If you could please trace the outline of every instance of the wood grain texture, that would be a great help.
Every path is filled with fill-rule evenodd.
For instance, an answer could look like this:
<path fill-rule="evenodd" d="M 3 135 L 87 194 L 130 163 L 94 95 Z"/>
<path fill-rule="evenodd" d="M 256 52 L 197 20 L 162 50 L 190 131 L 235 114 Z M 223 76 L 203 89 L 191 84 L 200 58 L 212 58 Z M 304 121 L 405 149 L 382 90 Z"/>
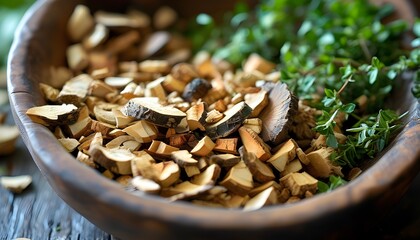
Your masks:
<path fill-rule="evenodd" d="M 323 236 L 331 237 L 356 235 L 369 227 L 400 199 L 419 170 L 420 143 L 418 103 L 412 99 L 408 101 L 407 108 L 413 109 L 408 123 L 402 132 L 385 151 L 381 159 L 358 178 L 346 186 L 327 194 L 320 194 L 310 199 L 287 206 L 273 206 L 255 212 L 229 211 L 222 209 L 209 209 L 176 202 L 170 204 L 160 198 L 149 196 L 137 196 L 127 193 L 119 186 L 78 162 L 62 148 L 49 130 L 31 121 L 25 114 L 27 108 L 43 103 L 36 84 L 45 80 L 45 72 L 52 65 L 57 65 L 63 62 L 65 42 L 63 30 L 66 18 L 77 1 L 51 0 L 37 2 L 25 19 L 26 25 L 21 25 L 18 38 L 12 50 L 9 72 L 9 92 L 15 120 L 21 131 L 25 143 L 39 168 L 56 193 L 71 206 L 97 225 L 116 236 L 126 239 L 217 239 L 262 239 L 295 238 Z M 14 225 L 10 228 L 21 229 L 19 234 L 36 234 L 34 229 L 42 228 L 48 231 L 59 223 L 54 219 L 68 219 L 69 214 L 57 212 L 51 209 L 61 207 L 47 201 L 39 201 L 28 193 L 28 198 L 21 199 L 5 198 L 9 206 L 6 217 L 10 215 Z M 47 211 L 54 211 L 53 217 L 44 218 L 37 215 L 43 208 Z M 74 220 L 60 222 L 60 227 L 72 224 Z M 21 204 L 21 209 L 15 211 L 13 206 L 15 202 Z M 33 222 L 32 229 L 24 229 L 20 226 L 27 226 Z M 401 5 L 406 1 L 394 0 Z M 326 228 L 322 226 L 334 226 L 334 228 Z M 221 3 L 227 1 L 211 1 Z M 362 230 L 355 233 L 354 229 Z"/>
<path fill-rule="evenodd" d="M 25 237 L 33 240 L 62 239 L 75 239 L 80 240 L 84 239 L 113 240 L 117 240 L 109 234 L 101 230 L 87 220 L 62 201 L 51 188 L 33 161 L 22 140 L 20 139 L 17 144 L 17 149 L 12 155 L 8 156 L 0 157 L 0 176 L 13 176 L 25 174 L 31 175 L 33 179 L 32 184 L 21 194 L 14 194 L 5 189 L 0 186 L 0 239 L 5 240 L 14 239 L 20 237 Z M 12 124 L 11 115 L 7 123 Z"/>

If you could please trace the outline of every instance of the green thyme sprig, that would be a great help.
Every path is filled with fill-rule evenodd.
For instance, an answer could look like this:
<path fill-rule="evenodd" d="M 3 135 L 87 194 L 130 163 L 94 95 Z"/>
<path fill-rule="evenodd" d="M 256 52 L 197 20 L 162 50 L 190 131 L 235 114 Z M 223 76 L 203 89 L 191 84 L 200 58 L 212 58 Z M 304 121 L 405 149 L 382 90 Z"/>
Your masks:
<path fill-rule="evenodd" d="M 338 143 L 336 138 L 334 134 L 334 129 L 336 125 L 336 118 L 339 113 L 345 114 L 345 118 L 349 114 L 353 112 L 356 106 L 354 103 L 343 104 L 339 97 L 338 98 L 340 91 L 336 92 L 335 90 L 325 89 L 325 97 L 322 101 L 325 107 L 320 117 L 317 122 L 317 125 L 314 130 L 326 136 L 326 141 L 327 145 L 334 148 L 338 148 Z"/>
<path fill-rule="evenodd" d="M 346 184 L 347 184 L 347 181 L 338 176 L 331 175 L 329 178 L 327 183 L 326 183 L 322 181 L 318 181 L 318 193 L 322 193 L 329 192 L 337 188 Z"/>
<path fill-rule="evenodd" d="M 380 110 L 378 114 L 369 116 L 365 119 L 359 120 L 353 127 L 346 130 L 347 133 L 351 133 L 347 137 L 347 141 L 343 144 L 339 144 L 337 151 L 332 156 L 332 161 L 340 165 L 352 167 L 356 166 L 365 156 L 372 158 L 384 149 L 389 142 L 391 137 L 397 132 L 401 126 L 399 122 L 408 112 L 400 115 L 391 110 Z"/>

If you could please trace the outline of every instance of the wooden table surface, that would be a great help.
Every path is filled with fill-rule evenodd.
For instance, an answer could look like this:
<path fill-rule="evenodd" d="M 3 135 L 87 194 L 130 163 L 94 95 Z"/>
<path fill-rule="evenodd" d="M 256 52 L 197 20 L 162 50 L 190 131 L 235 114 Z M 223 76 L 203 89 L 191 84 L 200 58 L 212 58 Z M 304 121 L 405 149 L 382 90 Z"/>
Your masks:
<path fill-rule="evenodd" d="M 89 240 L 93 239 L 98 240 L 111 240 L 116 238 L 102 231 L 72 209 L 62 200 L 56 195 L 38 169 L 33 161 L 22 140 L 20 138 L 17 143 L 17 149 L 12 155 L 4 157 L 0 157 L 0 176 L 5 175 L 10 176 L 28 174 L 33 177 L 33 182 L 22 194 L 13 194 L 0 186 L 0 240 L 9 240 L 23 237 L 35 240 L 46 240 L 50 239 L 59 240 Z M 370 237 L 384 239 L 420 239 L 420 175 L 418 175 L 404 197 L 395 208 L 390 211 L 384 219 L 378 222 L 376 226 L 366 233 Z M 8 122 L 12 123 L 11 115 L 9 113 Z"/>

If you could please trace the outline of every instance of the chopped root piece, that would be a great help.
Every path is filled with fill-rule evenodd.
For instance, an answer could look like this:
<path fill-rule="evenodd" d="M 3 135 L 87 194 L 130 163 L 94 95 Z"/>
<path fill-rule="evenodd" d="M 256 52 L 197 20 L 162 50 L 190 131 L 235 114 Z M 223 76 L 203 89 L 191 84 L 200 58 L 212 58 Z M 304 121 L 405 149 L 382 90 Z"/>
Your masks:
<path fill-rule="evenodd" d="M 20 193 L 24 190 L 30 185 L 32 181 L 32 177 L 29 175 L 20 175 L 22 176 L 18 176 L 8 177 L 4 176 L 0 178 L 0 185 L 14 193 Z"/>
<path fill-rule="evenodd" d="M 102 24 L 96 24 L 93 31 L 87 36 L 83 39 L 82 44 L 85 49 L 92 49 L 98 46 L 106 40 L 108 36 L 109 32 L 108 28 L 107 28 Z"/>
<path fill-rule="evenodd" d="M 275 176 L 270 167 L 263 162 L 259 159 L 257 157 L 254 153 L 254 152 L 247 151 L 247 149 L 243 147 L 242 146 L 239 150 L 242 159 L 251 172 L 253 176 L 254 179 L 258 182 L 263 183 L 274 180 Z"/>
<path fill-rule="evenodd" d="M 268 105 L 264 109 L 259 116 L 262 121 L 263 125 L 262 134 L 262 138 L 265 142 L 269 142 L 276 145 L 283 141 L 287 139 L 288 131 L 292 116 L 297 112 L 298 102 L 295 96 L 287 89 L 287 85 L 283 83 L 277 83 L 274 87 L 269 94 L 269 101 Z"/>
<path fill-rule="evenodd" d="M 140 152 L 136 152 L 135 157 L 132 159 L 131 164 L 131 168 L 132 174 L 134 177 L 138 176 L 142 176 L 149 179 L 153 179 L 154 180 L 158 178 L 159 174 L 158 170 L 154 167 L 155 161 L 153 157 L 145 151 L 138 151 Z"/>
<path fill-rule="evenodd" d="M 214 155 L 210 156 L 210 162 L 215 163 L 221 166 L 222 167 L 229 168 L 235 165 L 241 161 L 241 157 L 231 154 L 216 154 L 218 155 Z"/>
<path fill-rule="evenodd" d="M 284 169 L 281 173 L 282 176 L 284 176 L 290 173 L 298 172 L 303 168 L 301 162 L 297 159 L 295 159 L 286 164 L 286 165 Z"/>
<path fill-rule="evenodd" d="M 111 171 L 107 169 L 108 170 L 106 170 L 103 172 L 102 173 L 103 176 L 109 179 L 113 180 L 115 178 L 115 174 Z"/>
<path fill-rule="evenodd" d="M 126 104 L 123 113 L 128 116 L 134 117 L 137 119 L 144 119 L 154 123 L 159 126 L 174 128 L 187 122 L 185 113 L 173 107 L 168 106 L 164 106 L 156 102 L 152 101 L 148 98 L 133 98 Z"/>
<path fill-rule="evenodd" d="M 230 169 L 223 180 L 219 183 L 233 193 L 242 196 L 244 196 L 248 194 L 248 192 L 252 190 L 254 186 L 253 177 L 252 173 L 250 171 L 243 161 L 241 161 Z"/>
<path fill-rule="evenodd" d="M 107 51 L 111 54 L 116 55 L 123 52 L 127 50 L 137 42 L 140 38 L 140 34 L 138 31 L 132 30 L 112 38 L 107 42 L 107 43 L 105 47 Z"/>
<path fill-rule="evenodd" d="M 247 202 L 244 207 L 243 211 L 251 211 L 256 210 L 268 205 L 272 205 L 278 203 L 277 198 L 278 198 L 276 190 L 274 187 L 269 187 L 249 200 Z"/>
<path fill-rule="evenodd" d="M 205 131 L 205 125 L 207 116 L 207 112 L 206 112 L 204 103 L 202 102 L 198 102 L 198 103 L 189 108 L 186 112 L 187 116 L 187 120 L 189 128 L 192 131 L 198 129 L 202 131 Z"/>
<path fill-rule="evenodd" d="M 141 72 L 154 73 L 167 74 L 171 70 L 170 67 L 169 63 L 165 60 L 146 60 L 139 63 L 139 71 Z"/>
<path fill-rule="evenodd" d="M 198 161 L 196 159 L 192 158 L 192 154 L 190 153 L 186 150 L 178 150 L 180 151 L 175 151 L 171 153 L 171 158 L 181 167 L 192 166 L 196 166 L 198 165 Z"/>
<path fill-rule="evenodd" d="M 148 97 L 155 97 L 159 99 L 159 100 L 163 102 L 164 101 L 167 99 L 167 94 L 165 90 L 162 85 L 164 78 L 159 78 L 155 80 L 151 82 L 150 82 L 146 85 L 145 92 L 145 96 Z"/>
<path fill-rule="evenodd" d="M 215 123 L 221 120 L 222 118 L 223 120 L 224 115 L 225 114 L 221 113 L 215 109 L 211 110 L 211 111 L 207 113 L 207 118 L 206 116 L 205 122 L 211 124 Z"/>
<path fill-rule="evenodd" d="M 97 164 L 92 160 L 92 158 L 88 157 L 90 156 L 86 154 L 81 151 L 78 151 L 78 153 L 76 159 L 80 162 L 87 165 L 88 166 L 94 168 L 94 169 L 97 168 Z"/>
<path fill-rule="evenodd" d="M 57 100 L 63 103 L 72 103 L 76 105 L 83 101 L 87 96 L 91 85 L 94 80 L 88 75 L 86 74 L 81 74 L 69 80 L 65 83 L 62 89 L 57 97 Z"/>
<path fill-rule="evenodd" d="M 141 59 L 145 59 L 150 57 L 156 54 L 160 51 L 167 45 L 170 40 L 171 36 L 169 32 L 163 31 L 158 31 L 153 33 L 149 36 L 147 38 L 141 46 L 140 49 L 139 54 L 139 58 Z"/>
<path fill-rule="evenodd" d="M 264 78 L 264 74 L 256 70 L 254 70 L 250 72 L 241 72 L 236 74 L 233 80 L 237 85 L 242 87 L 242 90 L 248 87 L 253 87 L 257 81 Z"/>
<path fill-rule="evenodd" d="M 62 138 L 57 140 L 59 140 L 59 141 L 67 151 L 71 153 L 72 152 L 80 145 L 79 141 L 73 138 Z"/>
<path fill-rule="evenodd" d="M 297 196 L 293 196 L 289 197 L 289 199 L 284 203 L 292 203 L 297 202 L 301 200 L 301 198 Z"/>
<path fill-rule="evenodd" d="M 218 138 L 215 143 L 215 148 L 214 146 L 213 150 L 218 152 L 234 154 L 238 154 L 237 150 L 238 138 Z"/>
<path fill-rule="evenodd" d="M 264 74 L 267 74 L 271 72 L 275 69 L 276 65 L 276 64 L 269 61 L 260 56 L 259 54 L 254 53 L 249 56 L 244 65 L 243 70 L 246 72 L 251 72 L 255 70 L 256 70 Z"/>
<path fill-rule="evenodd" d="M 258 158 L 262 161 L 266 161 L 267 160 L 271 157 L 270 148 L 253 130 L 245 127 L 240 127 L 239 130 L 238 129 L 243 144 L 248 152 L 251 152 L 255 153 L 256 157 Z"/>
<path fill-rule="evenodd" d="M 52 102 L 56 102 L 60 92 L 58 89 L 52 87 L 52 86 L 42 83 L 40 83 L 39 86 L 40 89 L 43 94 L 45 99 Z M 0 106 L 2 105 L 0 100 Z"/>
<path fill-rule="evenodd" d="M 173 25 L 176 21 L 178 17 L 178 15 L 176 11 L 170 7 L 168 6 L 163 6 L 158 9 L 157 10 L 154 15 L 153 18 L 154 27 L 159 30 L 161 29 L 165 29 Z"/>
<path fill-rule="evenodd" d="M 136 176 L 131 180 L 131 184 L 137 189 L 141 191 L 154 194 L 158 194 L 160 192 L 161 188 L 159 184 L 152 180 L 145 178 L 141 176 Z"/>
<path fill-rule="evenodd" d="M 104 79 L 104 82 L 108 85 L 112 87 L 118 88 L 120 89 L 125 87 L 134 80 L 132 79 L 134 78 L 126 77 L 108 77 Z"/>
<path fill-rule="evenodd" d="M 165 190 L 165 191 L 166 192 L 161 194 L 164 195 L 170 196 L 169 199 L 171 201 L 175 201 L 177 200 L 190 198 L 204 193 L 210 190 L 213 186 L 211 185 L 200 185 L 194 184 L 188 181 L 185 181 L 175 186 Z"/>
<path fill-rule="evenodd" d="M 225 116 L 219 121 L 206 127 L 207 134 L 210 138 L 214 140 L 218 138 L 225 137 L 236 131 L 241 125 L 246 118 L 251 114 L 252 110 L 245 102 L 240 102 L 229 109 L 225 112 Z"/>
<path fill-rule="evenodd" d="M 177 151 L 179 151 L 179 148 L 174 147 L 167 144 L 163 142 L 159 141 L 153 140 L 150 146 L 149 147 L 148 151 L 156 154 L 165 156 L 166 157 L 170 157 L 172 152 Z"/>
<path fill-rule="evenodd" d="M 340 176 L 344 176 L 343 175 L 341 171 L 341 167 L 333 165 L 333 164 L 329 158 L 334 149 L 330 148 L 322 148 L 320 149 L 312 152 L 308 154 L 307 155 L 308 158 L 310 162 L 306 167 L 307 171 L 311 176 L 315 177 L 326 178 L 333 174 L 336 174 Z"/>
<path fill-rule="evenodd" d="M 165 90 L 169 92 L 174 92 L 181 93 L 183 92 L 186 85 L 186 83 L 182 81 L 175 79 L 172 75 L 168 74 L 170 75 L 165 76 L 163 82 L 162 80 L 162 85 Z"/>
<path fill-rule="evenodd" d="M 76 44 L 69 46 L 67 49 L 67 61 L 70 68 L 75 71 L 80 71 L 84 69 L 89 65 L 89 61 L 88 56 L 86 52 L 81 44 Z"/>
<path fill-rule="evenodd" d="M 134 137 L 133 137 L 129 135 L 121 135 L 123 136 L 119 136 L 113 139 L 105 145 L 108 148 L 116 148 L 120 147 L 123 143 L 127 141 L 134 140 Z"/>
<path fill-rule="evenodd" d="M 256 187 L 249 192 L 249 196 L 252 197 L 253 197 L 260 193 L 268 188 L 273 187 L 277 190 L 281 189 L 280 184 L 274 181 L 269 181 L 265 183 L 257 187 Z"/>
<path fill-rule="evenodd" d="M 95 96 L 101 98 L 105 98 L 110 95 L 118 93 L 116 92 L 118 91 L 114 88 L 108 85 L 104 82 L 99 80 L 94 80 L 90 86 L 89 91 L 89 93 L 91 96 Z"/>
<path fill-rule="evenodd" d="M 296 145 L 294 141 L 290 139 L 281 146 L 280 149 L 266 162 L 270 163 L 280 172 L 284 171 L 284 169 L 287 163 L 295 158 L 296 154 Z"/>
<path fill-rule="evenodd" d="M 144 120 L 139 120 L 141 121 L 138 121 L 134 124 L 130 126 L 123 129 L 123 133 L 124 132 L 131 136 L 135 138 L 135 140 L 141 143 L 148 143 L 157 138 L 158 131 L 156 127 L 152 124 Z"/>
<path fill-rule="evenodd" d="M 94 26 L 94 20 L 90 12 L 89 8 L 83 5 L 77 5 L 72 14 L 67 24 L 67 30 L 70 38 L 74 41 L 79 41 L 83 39 L 91 30 Z"/>
<path fill-rule="evenodd" d="M 292 196 L 297 196 L 302 197 L 304 196 L 306 191 L 308 191 L 314 194 L 316 193 L 317 189 L 318 180 L 313 177 L 304 171 L 303 173 L 291 173 L 285 176 L 280 179 L 280 182 L 289 189 Z"/>
<path fill-rule="evenodd" d="M 112 110 L 112 108 L 116 108 L 117 106 L 118 105 L 108 104 L 98 104 L 94 106 L 93 112 L 95 116 L 96 119 L 101 122 L 109 124 L 115 126 L 116 124 L 116 118 Z"/>
<path fill-rule="evenodd" d="M 159 175 L 158 180 L 161 186 L 164 187 L 168 187 L 172 185 L 179 180 L 180 176 L 180 169 L 178 164 L 172 161 L 164 161 L 166 162 L 161 162 L 156 164 L 154 168 L 159 169 Z"/>
<path fill-rule="evenodd" d="M 208 167 L 201 173 L 197 175 L 194 176 L 191 181 L 193 184 L 202 185 L 213 185 L 219 177 L 221 170 L 221 169 L 217 164 L 213 164 Z"/>
<path fill-rule="evenodd" d="M 184 82 L 187 83 L 191 82 L 194 79 L 199 77 L 199 76 L 194 66 L 188 63 L 179 63 L 174 66 L 173 67 L 171 71 L 171 75 L 176 79 Z"/>
<path fill-rule="evenodd" d="M 91 126 L 91 130 L 93 130 L 95 132 L 100 132 L 103 136 L 107 136 L 114 128 L 115 130 L 115 126 L 102 122 L 94 120 L 92 120 Z"/>
<path fill-rule="evenodd" d="M 254 93 L 246 94 L 244 98 L 245 102 L 246 103 L 253 109 L 251 114 L 250 117 L 258 117 L 263 109 L 268 105 L 269 101 L 267 92 L 263 90 L 262 90 L 257 93 Z"/>
<path fill-rule="evenodd" d="M 93 159 L 97 163 L 103 167 L 115 173 L 125 175 L 132 174 L 131 166 L 131 162 L 136 156 L 126 149 L 108 149 L 104 147 L 98 146 L 89 149 L 89 154 Z"/>
<path fill-rule="evenodd" d="M 243 124 L 244 127 L 252 129 L 255 133 L 260 134 L 262 130 L 262 123 L 261 119 L 257 118 L 250 118 L 245 120 Z"/>
<path fill-rule="evenodd" d="M 85 106 L 81 107 L 79 111 L 79 115 L 77 120 L 75 123 L 68 125 L 61 126 L 62 130 L 68 135 L 73 138 L 78 139 L 83 136 L 87 136 L 91 133 L 92 133 L 91 129 L 92 121 L 89 114 L 89 109 Z"/>
<path fill-rule="evenodd" d="M 296 154 L 301 163 L 305 164 L 303 165 L 307 165 L 311 162 L 310 161 L 307 156 L 302 149 L 298 147 L 296 150 Z"/>
<path fill-rule="evenodd" d="M 205 156 L 210 153 L 213 149 L 215 145 L 215 144 L 208 136 L 204 136 L 191 151 L 192 154 L 198 156 Z"/>
<path fill-rule="evenodd" d="M 0 138 L 0 156 L 12 154 L 15 150 L 16 140 L 17 140 L 20 134 L 18 129 L 16 126 L 0 125 L 0 133 L 1 131 Z"/>
<path fill-rule="evenodd" d="M 141 145 L 143 145 L 135 140 L 131 140 L 124 142 L 121 147 L 122 148 L 127 149 L 133 152 L 133 151 L 137 151 L 141 146 Z"/>
<path fill-rule="evenodd" d="M 94 17 L 95 17 L 96 22 L 104 25 L 110 28 L 140 28 L 147 27 L 150 22 L 150 20 L 148 16 L 138 11 L 132 10 L 131 14 L 126 15 L 124 14 L 114 13 L 102 11 L 98 11 L 96 12 Z"/>
<path fill-rule="evenodd" d="M 77 120 L 79 114 L 78 109 L 75 105 L 71 104 L 63 104 L 61 105 L 45 105 L 31 108 L 27 110 L 26 114 L 30 117 L 32 121 L 47 126 L 67 125 L 72 124 Z"/>
<path fill-rule="evenodd" d="M 358 177 L 362 172 L 362 170 L 360 168 L 356 167 L 354 168 L 353 168 L 349 171 L 347 179 L 350 181 Z"/>
<path fill-rule="evenodd" d="M 212 87 L 210 83 L 206 80 L 201 78 L 196 78 L 186 85 L 184 90 L 182 96 L 186 101 L 190 102 L 195 101 L 205 96 L 207 93 Z"/>
<path fill-rule="evenodd" d="M 186 173 L 188 177 L 190 177 L 200 174 L 200 168 L 198 166 L 198 162 L 197 165 L 190 166 L 186 166 L 184 167 L 185 173 Z"/>
<path fill-rule="evenodd" d="M 122 185 L 122 186 L 127 187 L 130 185 L 133 178 L 131 175 L 123 175 L 118 177 L 114 180 L 117 182 Z"/>

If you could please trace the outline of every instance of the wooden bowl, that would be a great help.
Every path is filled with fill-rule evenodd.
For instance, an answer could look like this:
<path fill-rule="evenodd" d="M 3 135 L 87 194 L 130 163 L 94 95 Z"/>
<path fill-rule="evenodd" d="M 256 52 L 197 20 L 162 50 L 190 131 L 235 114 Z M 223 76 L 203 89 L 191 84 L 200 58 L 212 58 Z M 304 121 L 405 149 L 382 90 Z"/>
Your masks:
<path fill-rule="evenodd" d="M 238 210 L 213 209 L 195 206 L 184 202 L 168 203 L 160 197 L 148 196 L 139 197 L 125 191 L 120 185 L 109 180 L 77 161 L 61 147 L 59 143 L 48 129 L 31 121 L 25 113 L 28 108 L 45 103 L 38 88 L 38 83 L 47 80 L 50 66 L 59 66 L 65 64 L 65 48 L 68 44 L 65 32 L 66 22 L 75 5 L 83 1 L 48 0 L 50 1 L 37 1 L 25 16 L 19 28 L 10 55 L 8 70 L 8 89 L 14 117 L 24 140 L 37 165 L 57 194 L 73 208 L 103 230 L 123 239 L 245 239 L 288 238 L 354 236 L 383 214 L 400 199 L 420 168 L 420 139 L 419 106 L 418 101 L 413 98 L 407 81 L 401 80 L 392 97 L 398 104 L 397 109 L 402 112 L 410 109 L 410 114 L 403 130 L 369 168 L 359 177 L 345 186 L 329 193 L 323 194 L 292 204 L 267 207 L 257 211 L 245 212 Z M 218 12 L 229 7 L 232 1 L 213 0 L 204 4 L 200 1 L 189 0 L 169 1 L 144 0 L 135 2 L 151 10 L 164 3 L 171 3 L 186 16 L 201 11 Z M 83 2 L 89 6 L 97 7 L 100 2 L 114 10 L 131 1 L 109 1 Z M 414 16 L 408 1 L 394 0 L 404 16 Z"/>

